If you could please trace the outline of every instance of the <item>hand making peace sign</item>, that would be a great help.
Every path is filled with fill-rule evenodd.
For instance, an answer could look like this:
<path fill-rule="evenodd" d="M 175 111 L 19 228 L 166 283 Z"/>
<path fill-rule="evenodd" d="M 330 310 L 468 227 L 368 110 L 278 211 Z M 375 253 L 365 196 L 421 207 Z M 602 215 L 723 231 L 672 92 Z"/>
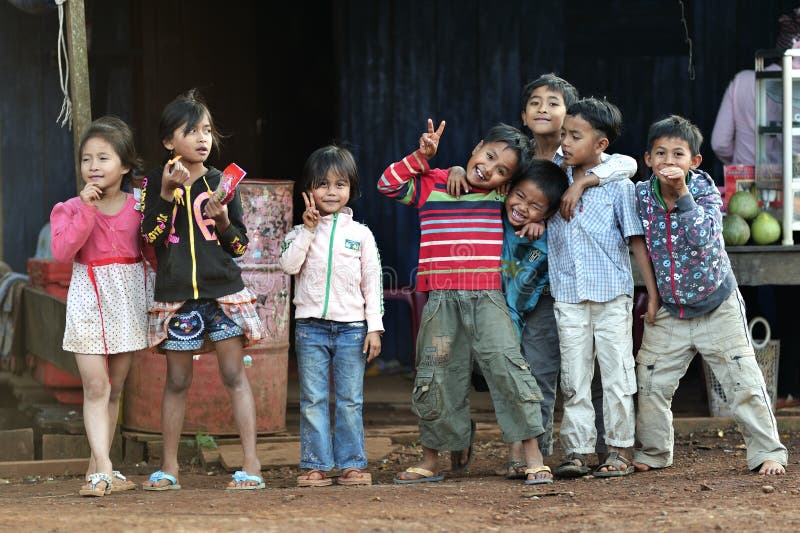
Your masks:
<path fill-rule="evenodd" d="M 437 154 L 438 144 L 446 124 L 445 121 L 441 121 L 440 125 L 436 131 L 434 131 L 432 118 L 427 120 L 428 131 L 421 136 L 419 142 L 419 150 L 422 156 L 429 160 Z"/>
<path fill-rule="evenodd" d="M 309 193 L 303 192 L 302 195 L 306 208 L 302 216 L 303 222 L 307 229 L 313 232 L 318 225 L 321 216 L 319 211 L 316 208 L 313 196 Z"/>

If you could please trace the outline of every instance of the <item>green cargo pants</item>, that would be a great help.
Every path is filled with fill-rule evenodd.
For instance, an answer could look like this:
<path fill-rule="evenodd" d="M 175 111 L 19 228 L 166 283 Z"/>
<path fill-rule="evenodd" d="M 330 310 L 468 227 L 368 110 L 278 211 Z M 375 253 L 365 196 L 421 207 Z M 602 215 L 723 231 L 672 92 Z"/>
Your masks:
<path fill-rule="evenodd" d="M 478 365 L 489 387 L 498 422 L 506 442 L 514 442 L 536 437 L 543 433 L 540 404 L 542 396 L 527 363 L 521 355 L 518 335 L 501 292 L 496 290 L 443 290 L 431 292 L 424 309 L 417 341 L 416 375 L 412 398 L 412 410 L 419 418 L 421 442 L 425 447 L 441 451 L 465 450 L 470 444 L 469 395 L 473 362 Z"/>

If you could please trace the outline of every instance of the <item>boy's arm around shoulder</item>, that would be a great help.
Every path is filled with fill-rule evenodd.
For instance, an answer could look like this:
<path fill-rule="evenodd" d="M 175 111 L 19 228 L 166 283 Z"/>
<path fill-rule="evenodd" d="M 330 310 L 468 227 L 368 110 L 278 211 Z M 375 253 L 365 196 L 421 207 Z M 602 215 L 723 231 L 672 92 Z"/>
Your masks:
<path fill-rule="evenodd" d="M 590 187 L 603 186 L 609 183 L 631 178 L 636 174 L 638 167 L 636 160 L 629 156 L 622 154 L 614 154 L 608 155 L 604 154 L 601 164 L 595 167 L 586 176 L 573 176 L 573 182 L 562 196 L 559 211 L 564 219 L 568 221 L 573 217 L 574 210 L 584 191 Z"/>
<path fill-rule="evenodd" d="M 360 287 L 365 303 L 365 314 L 368 332 L 384 332 L 384 327 L 382 321 L 384 310 L 382 268 L 379 251 L 373 233 L 364 225 L 365 230 L 361 246 L 361 280 Z"/>
<path fill-rule="evenodd" d="M 690 171 L 689 194 L 685 194 L 677 199 L 674 212 L 680 228 L 685 230 L 682 235 L 678 236 L 678 246 L 680 246 L 680 240 L 684 240 L 686 246 L 694 248 L 702 248 L 721 239 L 722 229 L 722 216 L 721 212 L 722 202 L 717 186 L 709 175 L 701 171 Z"/>
<path fill-rule="evenodd" d="M 301 269 L 305 261 L 312 242 L 316 233 L 308 229 L 303 223 L 292 228 L 285 237 L 281 246 L 281 250 L 279 258 L 279 264 L 284 272 L 291 275 L 297 274 Z"/>
<path fill-rule="evenodd" d="M 98 210 L 97 206 L 86 204 L 78 196 L 65 202 L 56 204 L 50 214 L 51 234 L 51 249 L 54 260 L 68 262 L 72 261 L 77 253 L 86 243 L 94 227 Z"/>
<path fill-rule="evenodd" d="M 616 153 L 608 155 L 608 159 L 603 159 L 602 163 L 591 170 L 591 174 L 597 176 L 598 186 L 602 186 L 608 183 L 632 178 L 636 173 L 638 169 L 638 165 L 635 159 L 629 156 L 622 154 Z"/>

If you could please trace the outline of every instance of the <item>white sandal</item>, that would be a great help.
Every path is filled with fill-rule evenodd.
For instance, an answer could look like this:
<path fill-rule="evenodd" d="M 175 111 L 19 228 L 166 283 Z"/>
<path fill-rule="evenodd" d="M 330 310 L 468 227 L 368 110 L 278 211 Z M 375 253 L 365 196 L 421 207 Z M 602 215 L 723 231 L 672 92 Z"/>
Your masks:
<path fill-rule="evenodd" d="M 111 494 L 112 490 L 112 478 L 106 474 L 99 471 L 88 476 L 87 482 L 91 485 L 89 489 L 80 488 L 79 493 L 82 496 L 86 496 L 99 497 Z M 105 488 L 99 488 L 98 485 L 101 481 L 105 483 Z"/>

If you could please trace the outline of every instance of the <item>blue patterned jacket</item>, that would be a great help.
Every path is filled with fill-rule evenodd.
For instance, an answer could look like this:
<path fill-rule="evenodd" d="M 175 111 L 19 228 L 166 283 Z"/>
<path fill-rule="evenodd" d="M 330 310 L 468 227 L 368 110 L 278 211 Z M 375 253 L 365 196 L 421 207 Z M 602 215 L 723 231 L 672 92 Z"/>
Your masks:
<path fill-rule="evenodd" d="M 654 175 L 647 181 L 636 183 L 636 199 L 637 211 L 642 221 L 649 255 L 652 262 L 662 303 L 671 314 L 680 318 L 698 316 L 714 309 L 725 300 L 736 286 L 729 259 L 725 250 L 722 234 L 721 196 L 713 180 L 706 172 L 690 170 L 686 179 L 690 194 L 680 197 L 672 209 L 667 210 L 662 198 L 658 180 Z"/>

